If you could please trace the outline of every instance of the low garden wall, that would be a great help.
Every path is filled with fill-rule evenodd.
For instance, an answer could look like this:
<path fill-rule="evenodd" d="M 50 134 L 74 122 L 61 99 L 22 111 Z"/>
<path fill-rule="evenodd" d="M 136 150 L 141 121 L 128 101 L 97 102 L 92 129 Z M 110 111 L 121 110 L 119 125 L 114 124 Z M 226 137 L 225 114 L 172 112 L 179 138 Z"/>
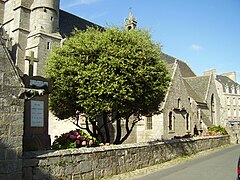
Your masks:
<path fill-rule="evenodd" d="M 220 136 L 216 137 L 204 137 L 195 139 L 182 139 L 160 142 L 155 142 L 132 144 L 105 146 L 93 148 L 88 148 L 72 149 L 53 151 L 47 151 L 25 152 L 23 158 L 23 179 L 27 180 L 38 179 L 72 179 L 80 180 L 79 179 L 89 180 L 92 179 L 99 179 L 105 177 L 127 172 L 161 163 L 181 156 L 193 154 L 198 152 L 217 147 L 230 143 L 230 139 L 229 136 Z"/>

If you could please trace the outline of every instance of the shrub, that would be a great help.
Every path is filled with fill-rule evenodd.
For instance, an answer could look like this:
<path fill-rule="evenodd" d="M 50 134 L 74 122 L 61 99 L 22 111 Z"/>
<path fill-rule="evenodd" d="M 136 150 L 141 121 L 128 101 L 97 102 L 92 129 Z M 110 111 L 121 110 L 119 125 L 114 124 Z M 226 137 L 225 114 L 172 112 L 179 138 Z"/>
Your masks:
<path fill-rule="evenodd" d="M 210 135 L 227 135 L 228 134 L 225 128 L 220 126 L 221 125 L 217 126 L 213 126 L 208 129 Z"/>
<path fill-rule="evenodd" d="M 52 148 L 53 149 L 57 150 L 62 149 L 74 148 L 89 147 L 94 147 L 99 145 L 99 143 L 96 139 L 83 131 L 79 129 L 77 129 L 63 134 L 59 137 L 57 137 L 53 143 Z"/>

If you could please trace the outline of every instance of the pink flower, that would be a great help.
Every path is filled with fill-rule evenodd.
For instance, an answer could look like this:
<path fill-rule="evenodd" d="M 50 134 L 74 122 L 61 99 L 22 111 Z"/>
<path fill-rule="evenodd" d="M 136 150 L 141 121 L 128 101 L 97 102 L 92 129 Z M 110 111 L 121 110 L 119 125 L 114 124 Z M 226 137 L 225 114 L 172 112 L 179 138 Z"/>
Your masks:
<path fill-rule="evenodd" d="M 89 140 L 89 145 L 93 145 L 94 143 L 94 141 L 93 140 Z"/>
<path fill-rule="evenodd" d="M 74 135 L 77 136 L 80 134 L 76 131 L 74 131 Z"/>
<path fill-rule="evenodd" d="M 76 140 L 76 144 L 79 145 L 80 144 L 80 140 Z"/>
<path fill-rule="evenodd" d="M 82 141 L 86 140 L 85 139 L 85 137 L 83 136 L 78 136 L 78 139 Z"/>
<path fill-rule="evenodd" d="M 86 141 L 83 141 L 82 144 L 84 147 L 86 145 Z"/>
<path fill-rule="evenodd" d="M 70 135 L 69 138 L 72 139 L 76 139 L 76 136 L 72 135 Z"/>

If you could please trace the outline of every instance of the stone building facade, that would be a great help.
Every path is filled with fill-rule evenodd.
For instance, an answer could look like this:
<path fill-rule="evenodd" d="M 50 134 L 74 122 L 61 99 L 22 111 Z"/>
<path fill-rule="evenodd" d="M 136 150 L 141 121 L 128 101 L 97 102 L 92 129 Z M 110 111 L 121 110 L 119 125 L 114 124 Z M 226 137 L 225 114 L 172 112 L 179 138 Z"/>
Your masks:
<path fill-rule="evenodd" d="M 164 101 L 161 106 L 162 113 L 156 116 L 150 117 L 145 117 L 145 120 L 139 123 L 136 128 L 137 130 L 137 142 L 153 140 L 160 139 L 169 139 L 190 134 L 199 134 L 206 133 L 208 128 L 214 125 L 220 125 L 220 107 L 221 105 L 216 83 L 213 75 L 196 76 L 189 66 L 184 62 L 173 57 L 163 53 L 161 58 L 168 63 L 168 69 L 172 80 L 168 90 Z"/>
<path fill-rule="evenodd" d="M 22 175 L 22 156 L 23 128 L 23 124 L 24 100 L 19 98 L 24 86 L 21 80 L 13 63 L 8 50 L 6 46 L 7 41 L 3 36 L 1 29 L 0 30 L 0 179 L 21 179 Z"/>
<path fill-rule="evenodd" d="M 218 75 L 217 74 L 215 69 L 211 69 L 213 70 L 205 71 L 204 74 L 211 74 L 215 77 L 215 81 L 217 86 L 218 93 L 220 98 L 220 121 L 222 126 L 226 127 L 226 128 L 228 132 L 231 136 L 231 141 L 235 143 L 236 142 L 237 142 L 240 136 L 240 85 L 237 81 L 236 77 L 236 73 L 234 72 L 223 73 Z"/>

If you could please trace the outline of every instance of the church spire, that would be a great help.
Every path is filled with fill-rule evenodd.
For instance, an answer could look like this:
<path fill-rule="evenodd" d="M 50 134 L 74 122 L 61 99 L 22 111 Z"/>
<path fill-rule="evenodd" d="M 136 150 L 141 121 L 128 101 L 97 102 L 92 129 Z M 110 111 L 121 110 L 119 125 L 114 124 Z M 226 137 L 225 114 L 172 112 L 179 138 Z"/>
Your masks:
<path fill-rule="evenodd" d="M 126 30 L 131 30 L 136 28 L 137 24 L 137 19 L 133 17 L 133 16 L 131 8 L 130 7 L 129 17 L 127 18 L 125 18 L 124 23 L 125 21 L 125 26 Z"/>

